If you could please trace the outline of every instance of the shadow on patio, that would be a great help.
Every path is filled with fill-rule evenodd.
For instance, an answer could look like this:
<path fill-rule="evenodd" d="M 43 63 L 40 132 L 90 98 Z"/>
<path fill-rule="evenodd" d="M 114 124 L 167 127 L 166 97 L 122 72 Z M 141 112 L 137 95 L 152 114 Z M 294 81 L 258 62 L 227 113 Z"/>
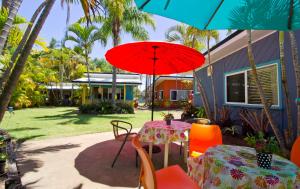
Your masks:
<path fill-rule="evenodd" d="M 79 174 L 85 177 L 94 182 L 114 187 L 138 187 L 138 180 L 139 172 L 140 168 L 135 168 L 135 151 L 130 142 L 127 142 L 114 167 L 115 168 L 111 168 L 112 161 L 119 148 L 121 143 L 114 140 L 108 140 L 91 146 L 79 153 L 75 160 L 75 168 L 78 170 Z M 176 164 L 180 164 L 186 170 L 186 166 L 183 160 L 183 154 L 180 158 L 179 151 L 179 146 L 173 143 L 171 149 L 171 153 L 172 153 L 169 157 L 169 165 Z M 163 167 L 163 146 L 161 146 L 162 152 L 153 155 L 152 160 L 156 169 L 159 169 Z"/>

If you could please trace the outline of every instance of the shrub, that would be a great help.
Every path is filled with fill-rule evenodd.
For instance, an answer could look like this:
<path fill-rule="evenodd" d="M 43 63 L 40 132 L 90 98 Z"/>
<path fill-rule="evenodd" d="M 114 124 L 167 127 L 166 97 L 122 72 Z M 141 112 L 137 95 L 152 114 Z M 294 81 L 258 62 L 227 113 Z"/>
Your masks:
<path fill-rule="evenodd" d="M 121 102 L 121 101 L 116 103 L 116 105 L 114 108 L 111 101 L 100 101 L 100 102 L 92 104 L 85 104 L 80 106 L 79 108 L 79 112 L 83 114 L 112 114 L 116 113 L 121 114 L 132 114 L 134 113 L 134 109 L 132 104 L 131 103 Z"/>

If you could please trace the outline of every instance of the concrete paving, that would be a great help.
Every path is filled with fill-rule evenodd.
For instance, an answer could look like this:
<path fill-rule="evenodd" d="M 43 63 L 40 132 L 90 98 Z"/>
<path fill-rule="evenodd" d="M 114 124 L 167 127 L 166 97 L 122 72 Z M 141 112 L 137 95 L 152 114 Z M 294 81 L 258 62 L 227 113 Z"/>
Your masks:
<path fill-rule="evenodd" d="M 26 188 L 61 189 L 96 189 L 119 188 L 137 188 L 138 182 L 139 168 L 135 168 L 135 151 L 129 142 L 127 143 L 114 168 L 111 168 L 111 164 L 115 155 L 120 147 L 121 143 L 113 140 L 113 134 L 110 132 L 93 134 L 70 137 L 32 141 L 28 141 L 22 144 L 19 150 L 18 157 L 20 171 L 22 175 L 22 183 Z M 171 149 L 171 154 L 169 158 L 169 164 L 179 164 L 186 170 L 185 164 L 183 162 L 183 157 L 179 155 L 179 146 L 173 143 Z M 157 170 L 163 167 L 163 145 L 162 152 L 153 155 L 153 162 Z"/>

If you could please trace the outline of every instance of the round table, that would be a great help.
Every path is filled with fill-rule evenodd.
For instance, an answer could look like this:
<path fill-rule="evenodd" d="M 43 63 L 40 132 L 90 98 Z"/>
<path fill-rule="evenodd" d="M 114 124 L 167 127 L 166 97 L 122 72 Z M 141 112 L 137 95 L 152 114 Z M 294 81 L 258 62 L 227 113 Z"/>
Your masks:
<path fill-rule="evenodd" d="M 294 164 L 286 159 L 273 154 L 272 167 L 270 170 L 261 168 L 257 166 L 255 149 L 241 146 L 220 145 L 208 149 L 203 155 L 197 158 L 188 158 L 188 173 L 195 182 L 202 188 L 243 188 L 247 189 L 258 188 L 285 188 L 289 189 L 300 188 L 300 169 Z"/>
<path fill-rule="evenodd" d="M 185 122 L 177 121 L 171 121 L 171 125 L 166 125 L 166 121 L 161 121 L 155 120 L 157 121 L 150 121 L 145 123 L 143 127 L 139 132 L 139 138 L 141 142 L 148 142 L 149 144 L 149 152 L 150 158 L 152 155 L 152 148 L 153 144 L 165 144 L 164 161 L 164 167 L 168 167 L 168 162 L 169 144 L 172 142 L 183 142 L 184 144 L 184 153 L 185 161 L 187 158 L 187 137 L 186 132 L 191 129 L 191 124 Z"/>

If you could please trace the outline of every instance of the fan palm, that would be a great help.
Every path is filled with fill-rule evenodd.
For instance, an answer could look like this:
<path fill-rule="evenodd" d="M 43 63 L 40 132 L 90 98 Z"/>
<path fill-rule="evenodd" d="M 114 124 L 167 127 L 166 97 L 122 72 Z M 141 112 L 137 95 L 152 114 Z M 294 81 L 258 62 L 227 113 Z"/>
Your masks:
<path fill-rule="evenodd" d="M 83 49 L 83 54 L 85 58 L 85 62 L 87 70 L 88 81 L 90 92 L 90 100 L 92 100 L 92 91 L 90 79 L 89 66 L 89 55 L 95 42 L 98 41 L 103 45 L 105 46 L 106 44 L 106 38 L 100 30 L 96 27 L 92 25 L 90 26 L 82 26 L 82 25 L 78 23 L 74 23 L 73 25 L 69 26 L 68 31 L 72 34 L 67 36 L 66 36 L 65 40 L 68 41 L 72 41 L 76 43 L 79 48 Z"/>
<path fill-rule="evenodd" d="M 140 12 L 137 8 L 132 5 L 132 0 L 116 0 L 112 1 L 108 0 L 104 0 L 103 3 L 104 8 L 106 11 L 106 16 L 97 16 L 93 21 L 102 24 L 100 31 L 106 36 L 112 37 L 113 47 L 119 45 L 121 41 L 120 37 L 122 33 L 126 33 L 131 35 L 133 39 L 140 40 L 147 40 L 149 37 L 147 30 L 144 27 L 144 25 L 150 25 L 155 30 L 155 25 L 154 21 L 150 15 L 146 13 Z M 116 83 L 116 76 L 117 70 L 114 66 L 112 70 L 113 75 L 112 90 L 112 101 L 115 105 Z"/>
<path fill-rule="evenodd" d="M 45 22 L 56 0 L 45 0 L 46 4 L 42 9 L 42 11 L 38 18 L 36 23 L 33 23 L 28 26 L 34 28 L 28 32 L 31 34 L 27 36 L 24 35 L 23 38 L 25 38 L 25 43 L 19 45 L 24 45 L 20 49 L 20 54 L 11 73 L 0 97 L 0 121 L 2 121 L 6 108 L 8 105 L 12 95 L 13 91 L 16 87 L 18 81 L 23 71 L 25 64 L 33 46 L 35 41 Z M 100 0 L 80 0 L 87 20 L 89 20 L 91 13 L 95 13 L 99 8 Z M 75 3 L 80 1 L 78 0 L 63 0 L 63 2 L 70 3 Z"/>

